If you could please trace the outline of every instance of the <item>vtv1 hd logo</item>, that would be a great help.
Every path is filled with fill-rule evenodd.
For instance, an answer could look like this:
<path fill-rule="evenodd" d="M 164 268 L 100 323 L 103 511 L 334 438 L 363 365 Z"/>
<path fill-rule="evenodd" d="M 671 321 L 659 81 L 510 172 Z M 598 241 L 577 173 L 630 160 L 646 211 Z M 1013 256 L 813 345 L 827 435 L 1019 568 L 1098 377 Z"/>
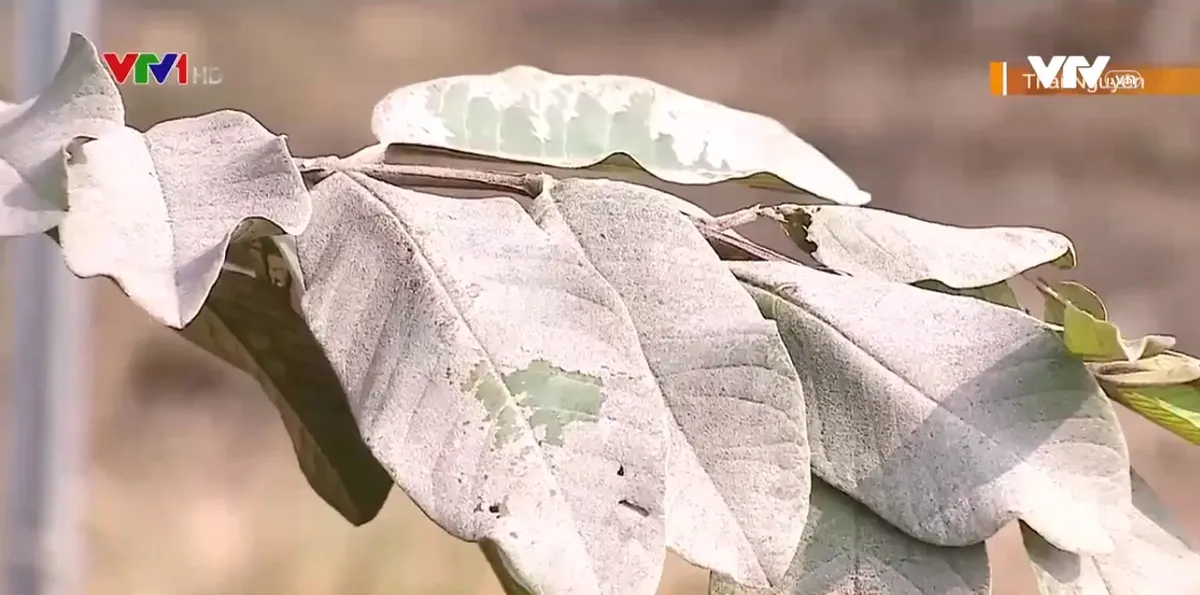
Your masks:
<path fill-rule="evenodd" d="M 165 84 L 173 71 L 176 82 L 181 85 L 196 84 L 212 85 L 222 83 L 221 69 L 214 67 L 197 67 L 189 69 L 188 53 L 167 52 L 161 55 L 149 52 L 127 52 L 123 54 L 104 52 L 101 56 L 108 69 L 118 84 L 124 84 L 130 81 L 131 76 L 133 85 L 148 85 L 152 80 L 160 85 Z"/>

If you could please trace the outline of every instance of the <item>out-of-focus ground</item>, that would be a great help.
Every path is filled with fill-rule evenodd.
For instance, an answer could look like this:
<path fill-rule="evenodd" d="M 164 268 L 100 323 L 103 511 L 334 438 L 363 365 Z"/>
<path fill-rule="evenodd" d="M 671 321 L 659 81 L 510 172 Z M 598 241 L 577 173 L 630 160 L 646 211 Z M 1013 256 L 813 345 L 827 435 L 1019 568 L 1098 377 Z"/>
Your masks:
<path fill-rule="evenodd" d="M 1082 256 L 1076 276 L 1098 289 L 1131 331 L 1174 331 L 1185 350 L 1200 352 L 1200 310 L 1194 307 L 1200 284 L 1200 167 L 1200 106 L 1194 98 L 993 98 L 986 94 L 986 62 L 1035 54 L 1111 55 L 1120 61 L 1200 61 L 1200 4 L 1186 0 L 1016 2 L 673 0 L 308 1 L 304 0 L 110 0 L 103 9 L 102 51 L 187 51 L 195 65 L 219 66 L 226 76 L 222 85 L 125 89 L 132 123 L 142 128 L 160 120 L 225 108 L 248 110 L 274 131 L 287 133 L 297 155 L 347 153 L 369 142 L 369 113 L 375 101 L 396 86 L 438 76 L 495 71 L 520 62 L 568 73 L 619 73 L 649 77 L 691 93 L 775 116 L 830 155 L 875 196 L 876 205 L 957 224 L 1039 224 L 1071 234 Z M 105 282 L 97 281 L 91 504 L 86 522 L 92 555 L 87 592 L 99 595 L 239 595 L 500 594 L 475 547 L 447 538 L 396 491 L 380 518 L 363 528 L 352 529 L 313 495 L 299 472 L 278 417 L 255 385 L 154 324 Z M 1194 535 L 1200 537 L 1200 452 L 1125 414 L 1135 463 Z M 993 544 L 998 595 L 1032 594 L 1031 575 L 1009 534 Z M 662 593 L 703 593 L 704 575 L 673 560 Z M 688 195 L 718 213 L 746 205 L 752 197 L 702 190 Z M 0 0 L 0 39 L 9 40 L 10 7 Z M 0 97 L 11 80 L 8 58 L 0 59 Z M 6 368 L 11 347 L 5 322 L 0 364 Z M 783 240 L 761 227 L 750 230 L 778 247 Z M 10 312 L 7 287 L 0 304 Z"/>

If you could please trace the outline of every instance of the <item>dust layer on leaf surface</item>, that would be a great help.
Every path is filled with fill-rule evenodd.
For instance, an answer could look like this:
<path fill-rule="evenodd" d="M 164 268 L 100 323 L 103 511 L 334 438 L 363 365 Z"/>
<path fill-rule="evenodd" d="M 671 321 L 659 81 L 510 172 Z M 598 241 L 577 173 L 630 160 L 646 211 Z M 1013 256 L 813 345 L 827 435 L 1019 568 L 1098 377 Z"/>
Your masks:
<path fill-rule="evenodd" d="M 602 379 L 594 376 L 562 369 L 542 360 L 535 360 L 526 367 L 496 378 L 487 362 L 481 361 L 474 367 L 462 388 L 479 400 L 487 412 L 486 420 L 495 424 L 495 447 L 499 448 L 513 440 L 525 424 L 534 431 L 541 430 L 539 442 L 560 446 L 564 445 L 564 431 L 571 423 L 597 421 L 604 400 Z"/>

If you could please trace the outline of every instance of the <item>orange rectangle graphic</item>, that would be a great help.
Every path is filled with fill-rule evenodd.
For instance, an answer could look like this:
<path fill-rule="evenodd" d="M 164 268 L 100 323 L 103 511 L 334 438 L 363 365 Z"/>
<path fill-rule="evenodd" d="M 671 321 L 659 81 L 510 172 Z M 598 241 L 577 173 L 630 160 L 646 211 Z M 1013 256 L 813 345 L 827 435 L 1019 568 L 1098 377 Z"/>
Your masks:
<path fill-rule="evenodd" d="M 1030 65 L 1019 62 L 990 62 L 989 67 L 990 90 L 993 95 L 1200 95 L 1200 66 L 1166 66 L 1112 65 L 1101 74 L 1095 86 L 1089 87 L 1082 77 L 1077 77 L 1073 89 L 1069 83 L 1064 84 L 1061 74 L 1050 87 L 1042 85 Z"/>
<path fill-rule="evenodd" d="M 1007 95 L 1007 87 L 1006 83 L 1007 69 L 1007 64 L 1004 62 L 990 62 L 989 67 L 989 72 L 990 90 L 993 95 Z"/>

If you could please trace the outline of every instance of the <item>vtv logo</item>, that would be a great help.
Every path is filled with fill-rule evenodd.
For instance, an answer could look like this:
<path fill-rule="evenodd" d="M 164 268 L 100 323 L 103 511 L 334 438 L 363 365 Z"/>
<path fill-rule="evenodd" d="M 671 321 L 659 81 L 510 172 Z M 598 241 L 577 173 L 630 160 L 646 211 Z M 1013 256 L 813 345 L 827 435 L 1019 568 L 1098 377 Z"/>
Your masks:
<path fill-rule="evenodd" d="M 133 75 L 133 85 L 148 85 L 152 77 L 157 84 L 165 83 L 170 73 L 174 70 L 178 84 L 189 84 L 188 53 L 165 53 L 160 56 L 149 52 L 129 52 L 122 54 L 107 52 L 102 54 L 102 58 L 118 84 L 124 84 Z"/>
<path fill-rule="evenodd" d="M 1085 88 L 1094 89 L 1099 86 L 1101 76 L 1110 62 L 1111 56 L 1099 56 L 1089 65 L 1087 58 L 1080 56 L 1052 56 L 1048 63 L 1039 56 L 1027 56 L 1028 60 L 1040 87 L 1045 88 L 1077 89 L 1077 81 L 1082 81 Z M 1058 74 L 1062 74 L 1060 82 Z"/>

